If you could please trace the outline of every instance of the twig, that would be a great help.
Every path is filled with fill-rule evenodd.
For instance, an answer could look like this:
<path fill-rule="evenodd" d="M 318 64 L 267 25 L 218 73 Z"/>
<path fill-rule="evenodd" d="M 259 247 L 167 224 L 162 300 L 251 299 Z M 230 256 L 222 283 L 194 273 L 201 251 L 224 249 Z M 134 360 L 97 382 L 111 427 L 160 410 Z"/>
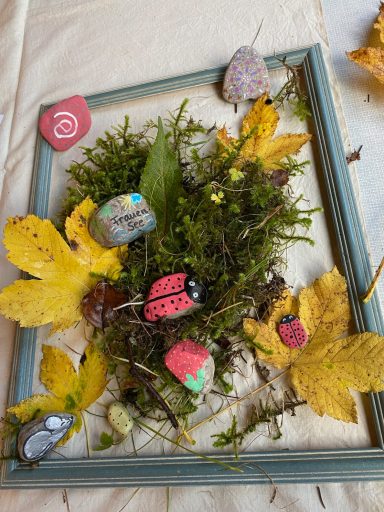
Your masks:
<path fill-rule="evenodd" d="M 204 424 L 212 420 L 217 417 L 224 412 L 231 409 L 233 406 L 238 404 L 257 393 L 270 386 L 274 382 L 280 379 L 283 375 L 287 374 L 290 369 L 288 368 L 282 372 L 270 381 L 267 383 L 251 391 L 245 395 L 236 400 L 224 408 L 219 410 L 219 411 L 201 421 L 186 431 L 187 434 L 190 434 L 194 430 L 200 427 Z"/>
<path fill-rule="evenodd" d="M 251 225 L 245 230 L 243 235 L 242 236 L 243 240 L 247 236 L 250 230 L 252 229 L 256 230 L 261 228 L 275 215 L 284 207 L 284 203 L 275 208 L 264 218 L 262 222 L 255 226 L 254 227 Z"/>
<path fill-rule="evenodd" d="M 168 417 L 172 425 L 175 429 L 179 429 L 179 424 L 174 414 L 168 405 L 162 397 L 154 387 L 138 370 L 135 365 L 131 343 L 129 339 L 126 339 L 127 347 L 130 362 L 130 374 L 134 377 L 139 381 L 146 387 L 148 391 L 157 401 Z"/>
<path fill-rule="evenodd" d="M 212 314 L 208 317 L 204 317 L 204 321 L 205 319 L 207 320 L 207 324 L 209 323 L 211 319 L 227 310 L 237 306 L 243 303 L 245 301 L 240 301 L 236 303 L 226 307 Z"/>
<path fill-rule="evenodd" d="M 323 500 L 320 488 L 318 485 L 316 487 L 318 494 L 319 499 L 321 504 L 324 509 L 326 509 L 326 507 Z"/>
<path fill-rule="evenodd" d="M 87 451 L 88 457 L 90 457 L 91 449 L 89 441 L 89 439 L 87 425 L 85 418 L 85 417 L 83 414 L 83 412 L 81 412 L 81 416 L 83 421 L 85 434 L 86 440 Z"/>
<path fill-rule="evenodd" d="M 378 282 L 378 280 L 382 271 L 384 267 L 384 257 L 383 257 L 380 264 L 368 289 L 362 297 L 361 295 L 361 300 L 365 303 L 369 302 L 370 301 L 372 297 Z"/>
<path fill-rule="evenodd" d="M 196 456 L 201 458 L 209 462 L 218 464 L 230 470 L 242 473 L 243 471 L 239 467 L 235 467 L 220 460 L 213 457 L 207 456 L 201 453 L 195 451 L 186 447 L 162 434 L 160 434 L 160 437 L 165 440 Z M 147 429 L 159 436 L 159 432 L 154 429 L 148 425 L 144 423 L 139 420 L 136 420 L 136 423 L 140 425 L 143 429 Z"/>
<path fill-rule="evenodd" d="M 135 361 L 134 365 L 151 374 L 156 377 L 159 377 L 159 375 L 154 372 L 150 370 L 144 366 L 136 362 Z M 130 363 L 130 360 L 116 356 L 110 353 L 111 357 L 112 357 L 123 362 Z"/>
<path fill-rule="evenodd" d="M 255 367 L 259 376 L 265 383 L 269 383 L 268 377 L 270 373 L 270 372 L 265 366 L 261 366 L 258 360 L 256 360 L 255 363 Z M 271 390 L 275 391 L 274 385 L 273 387 L 271 384 Z"/>
<path fill-rule="evenodd" d="M 134 492 L 132 494 L 129 499 L 122 508 L 120 508 L 118 512 L 122 512 L 125 508 L 132 500 L 135 496 L 141 489 L 142 488 L 136 488 Z"/>
<path fill-rule="evenodd" d="M 66 503 L 67 512 L 71 512 L 70 509 L 68 497 L 67 491 L 68 490 L 64 489 L 62 494 L 63 496 L 63 501 L 65 505 Z"/>
<path fill-rule="evenodd" d="M 349 164 L 357 160 L 360 160 L 360 153 L 363 146 L 361 145 L 357 151 L 355 150 L 352 152 L 350 156 L 346 157 L 347 164 Z"/>

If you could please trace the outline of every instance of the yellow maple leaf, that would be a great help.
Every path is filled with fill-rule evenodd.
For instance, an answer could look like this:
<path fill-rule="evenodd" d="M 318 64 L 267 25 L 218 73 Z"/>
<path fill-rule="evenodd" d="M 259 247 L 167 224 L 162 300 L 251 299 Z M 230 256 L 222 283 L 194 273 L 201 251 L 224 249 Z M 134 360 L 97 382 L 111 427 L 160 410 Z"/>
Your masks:
<path fill-rule="evenodd" d="M 248 339 L 255 347 L 257 357 L 267 363 L 282 369 L 286 368 L 295 389 L 314 411 L 321 416 L 325 414 L 346 422 L 357 422 L 356 404 L 348 388 L 363 392 L 384 390 L 384 338 L 375 333 L 365 333 L 339 338 L 348 328 L 351 317 L 346 282 L 335 267 L 331 272 L 326 273 L 311 285 L 300 292 L 297 303 L 288 291 L 272 308 L 269 316 L 265 322 L 257 322 L 252 319 L 244 319 L 244 330 Z M 300 349 L 291 349 L 282 342 L 278 333 L 278 324 L 282 317 L 290 313 L 298 315 L 309 336 L 308 344 Z"/>
<path fill-rule="evenodd" d="M 346 52 L 348 59 L 354 62 L 368 71 L 372 74 L 382 83 L 384 83 L 384 49 L 379 47 L 364 47 L 357 50 L 349 52 Z M 382 2 L 379 9 L 379 15 L 374 26 L 380 33 L 380 39 L 384 44 L 384 3 Z"/>
<path fill-rule="evenodd" d="M 379 8 L 379 15 L 377 19 L 377 21 L 374 25 L 374 28 L 378 30 L 380 33 L 380 39 L 384 44 L 384 4 L 382 1 L 381 4 Z"/>
<path fill-rule="evenodd" d="M 345 279 L 339 272 L 336 266 L 331 271 L 324 274 L 310 286 L 301 290 L 298 299 L 298 315 L 308 334 L 312 337 L 321 337 L 332 336 L 334 340 L 347 331 L 351 318 L 350 306 L 349 304 L 347 286 Z"/>
<path fill-rule="evenodd" d="M 311 135 L 306 133 L 300 134 L 285 134 L 272 139 L 277 128 L 279 120 L 279 115 L 273 104 L 266 103 L 267 95 L 263 94 L 255 103 L 251 109 L 244 118 L 242 123 L 240 140 L 229 136 L 225 127 L 221 128 L 217 134 L 217 139 L 219 150 L 225 154 L 229 155 L 238 154 L 234 163 L 234 167 L 240 167 L 247 161 L 254 161 L 258 160 L 262 162 L 264 169 L 271 170 L 281 168 L 281 161 L 289 155 L 297 154 L 303 145 L 311 139 Z"/>
<path fill-rule="evenodd" d="M 270 310 L 269 315 L 265 323 L 248 318 L 244 319 L 243 326 L 246 335 L 251 341 L 255 347 L 257 357 L 267 363 L 273 365 L 278 368 L 286 368 L 295 358 L 300 350 L 292 350 L 286 345 L 282 343 L 277 330 L 277 326 L 282 317 L 290 313 L 297 315 L 298 307 L 296 298 L 292 296 L 289 290 L 286 290 L 280 300 L 274 303 Z"/>
<path fill-rule="evenodd" d="M 64 330 L 82 318 L 81 300 L 95 285 L 101 276 L 115 280 L 122 268 L 119 257 L 124 249 L 117 248 L 109 249 L 102 247 L 89 236 L 87 225 L 89 217 L 97 206 L 88 198 L 77 206 L 66 222 L 66 232 L 72 251 L 50 220 L 43 220 L 31 214 L 24 218 L 19 217 L 9 218 L 4 230 L 4 244 L 8 251 L 7 257 L 15 266 L 39 279 L 18 280 L 1 291 L 0 298 L 0 312 L 10 319 L 19 321 L 22 327 L 35 327 L 52 322 L 51 333 Z"/>
<path fill-rule="evenodd" d="M 40 380 L 52 394 L 48 395 L 37 394 L 23 400 L 18 404 L 7 409 L 8 414 L 13 414 L 19 419 L 21 423 L 25 423 L 50 412 L 66 412 L 72 414 L 77 418 L 73 426 L 59 444 L 64 444 L 75 432 L 79 432 L 82 426 L 81 411 L 86 409 L 101 396 L 105 389 L 107 382 L 107 359 L 93 344 L 88 344 L 84 354 L 84 361 L 80 362 L 78 374 L 74 368 L 73 363 L 67 354 L 58 348 L 46 345 L 42 346 L 43 356 L 40 366 Z"/>

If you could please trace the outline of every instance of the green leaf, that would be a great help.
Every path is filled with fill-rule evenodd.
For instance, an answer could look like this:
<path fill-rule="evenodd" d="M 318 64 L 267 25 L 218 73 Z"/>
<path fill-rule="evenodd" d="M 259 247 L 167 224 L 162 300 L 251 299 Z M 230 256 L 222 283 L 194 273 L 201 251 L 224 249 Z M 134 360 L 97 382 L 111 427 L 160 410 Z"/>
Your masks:
<path fill-rule="evenodd" d="M 195 392 L 200 392 L 204 385 L 205 372 L 202 368 L 196 371 L 197 379 L 194 379 L 194 378 L 191 374 L 187 373 L 186 375 L 186 379 L 187 379 L 184 383 L 185 386 L 191 390 Z"/>
<path fill-rule="evenodd" d="M 175 154 L 170 147 L 166 139 L 161 119 L 159 116 L 158 121 L 158 131 L 156 139 L 149 153 L 147 161 L 140 182 L 140 191 L 156 215 L 158 233 L 162 236 L 167 235 L 176 210 L 178 199 L 183 194 L 182 183 L 182 173 Z"/>
<path fill-rule="evenodd" d="M 103 431 L 100 435 L 100 444 L 93 449 L 96 451 L 101 451 L 110 448 L 113 444 L 113 436 Z"/>

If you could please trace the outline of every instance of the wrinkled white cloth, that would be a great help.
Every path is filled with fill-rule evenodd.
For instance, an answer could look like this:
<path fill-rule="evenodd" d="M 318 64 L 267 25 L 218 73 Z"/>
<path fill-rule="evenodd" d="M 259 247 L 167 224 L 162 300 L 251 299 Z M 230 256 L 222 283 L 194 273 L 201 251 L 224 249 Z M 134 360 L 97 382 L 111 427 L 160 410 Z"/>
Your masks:
<path fill-rule="evenodd" d="M 3 0 L 0 21 L 1 46 L 0 110 L 5 115 L 0 129 L 1 231 L 8 216 L 27 213 L 39 105 L 77 94 L 87 94 L 215 66 L 228 62 L 237 47 L 251 43 L 262 19 L 264 23 L 256 47 L 264 55 L 317 42 L 322 43 L 328 65 L 330 59 L 319 0 L 264 1 L 246 0 L 231 1 L 225 0 L 197 1 L 177 0 L 159 1 L 117 0 L 107 2 L 100 0 Z M 169 510 L 184 512 L 199 510 L 242 511 L 260 511 L 266 508 L 314 512 L 323 510 L 316 485 L 280 485 L 273 504 L 269 504 L 272 486 L 253 486 L 178 488 L 171 489 Z M 165 489 L 143 489 L 137 491 L 130 489 L 67 489 L 64 503 L 62 490 L 0 490 L 0 509 L 6 510 L 38 512 L 42 510 L 121 511 L 167 510 L 167 493 Z M 306 409 L 299 412 L 299 423 L 288 425 L 286 437 L 275 445 L 277 450 L 286 444 L 293 448 L 315 446 L 368 446 L 370 441 L 364 414 L 360 426 L 342 425 L 326 418 L 320 419 Z M 321 493 L 327 510 L 384 510 L 384 485 L 380 483 L 321 484 Z M 328 269 L 332 261 L 330 242 L 324 230 L 324 222 L 317 219 L 313 230 L 322 232 L 321 248 L 308 264 L 298 248 L 290 257 L 290 282 L 297 286 Z M 0 317 L 0 346 L 2 383 L 0 387 L 1 411 L 5 409 L 11 365 L 14 325 Z M 134 102 L 128 107 L 136 129 L 146 117 L 155 115 L 160 108 L 163 113 L 183 96 L 178 92 L 159 99 Z M 120 120 L 125 111 L 122 106 L 94 110 L 92 129 L 83 142 L 90 145 L 98 134 Z M 228 118 L 229 108 L 220 106 L 211 89 L 202 88 L 191 102 L 191 109 L 203 108 L 204 115 L 219 120 Z M 1 247 L 1 287 L 18 277 L 18 272 L 7 261 Z M 50 211 L 57 210 L 66 175 L 59 173 L 53 184 Z M 55 154 L 54 166 L 63 170 L 70 160 L 78 156 L 75 150 L 71 153 Z M 345 143 L 347 139 L 344 121 L 340 116 Z M 71 455 L 79 454 L 77 446 L 71 445 Z M 313 201 L 317 201 L 319 194 L 315 186 Z M 42 391 L 36 379 L 34 391 Z M 306 190 L 307 184 L 301 181 L 297 184 Z M 336 104 L 341 104 L 335 89 Z M 331 81 L 335 80 L 330 67 Z M 50 342 L 60 344 L 56 338 Z M 37 350 L 37 365 L 40 354 Z"/>

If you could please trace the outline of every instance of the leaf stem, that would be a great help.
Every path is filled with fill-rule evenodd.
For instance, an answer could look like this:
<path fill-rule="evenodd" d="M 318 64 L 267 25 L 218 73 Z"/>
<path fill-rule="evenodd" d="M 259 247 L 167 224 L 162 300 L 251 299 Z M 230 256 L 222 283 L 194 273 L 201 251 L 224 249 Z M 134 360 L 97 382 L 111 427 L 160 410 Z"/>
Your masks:
<path fill-rule="evenodd" d="M 82 411 L 81 414 L 81 416 L 83 421 L 85 434 L 86 440 L 87 452 L 89 458 L 91 453 L 91 448 L 90 446 L 88 432 L 86 420 L 84 415 Z"/>
<path fill-rule="evenodd" d="M 245 395 L 239 398 L 227 406 L 196 424 L 185 432 L 189 434 L 206 423 L 209 422 L 224 412 L 231 409 L 235 405 L 236 405 L 257 393 L 268 387 L 273 383 L 280 379 L 284 375 L 288 373 L 289 369 L 288 368 L 282 372 L 268 382 L 251 391 Z"/>
<path fill-rule="evenodd" d="M 180 444 L 179 442 L 175 441 L 168 437 L 162 434 L 155 429 L 146 424 L 140 420 L 136 419 L 136 423 L 140 425 L 141 427 L 149 430 L 155 434 L 160 436 L 163 439 L 188 452 L 205 460 L 209 462 L 214 463 L 221 465 L 230 470 L 238 472 L 243 472 L 242 470 L 236 467 L 230 465 L 213 457 L 207 456 L 203 454 L 197 452 Z"/>

